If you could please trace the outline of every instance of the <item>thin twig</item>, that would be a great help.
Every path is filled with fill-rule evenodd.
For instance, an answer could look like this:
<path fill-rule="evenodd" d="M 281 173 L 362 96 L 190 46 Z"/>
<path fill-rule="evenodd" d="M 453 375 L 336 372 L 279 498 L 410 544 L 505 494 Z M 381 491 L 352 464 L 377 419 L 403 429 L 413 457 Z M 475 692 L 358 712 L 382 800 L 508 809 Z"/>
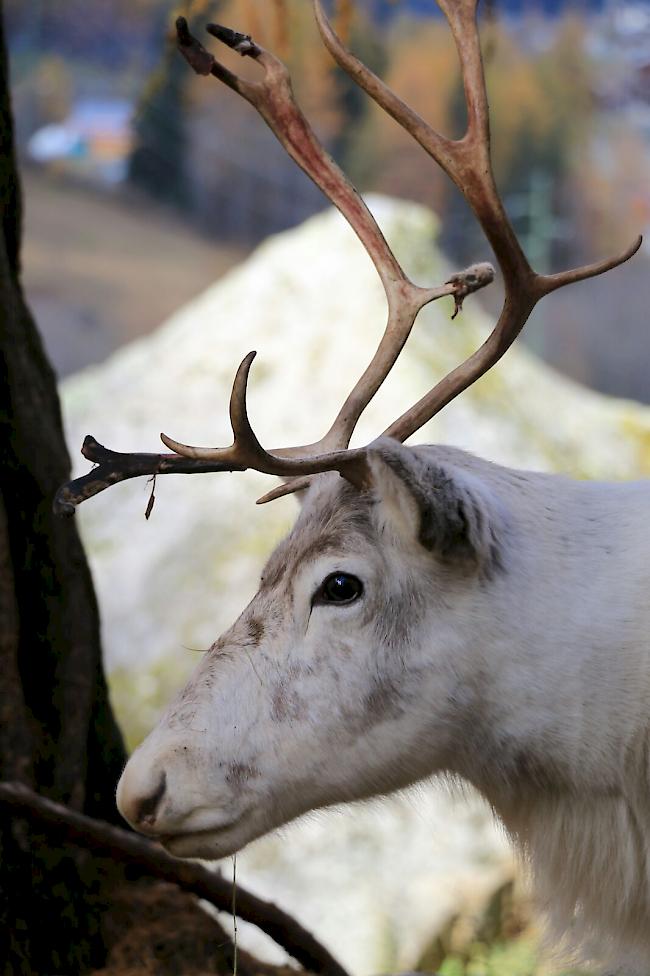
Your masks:
<path fill-rule="evenodd" d="M 102 821 L 91 818 L 52 801 L 18 783 L 0 782 L 0 805 L 13 809 L 18 817 L 25 818 L 52 833 L 59 835 L 79 846 L 106 854 L 116 861 L 137 866 L 149 875 L 174 884 L 208 901 L 221 911 L 230 912 L 233 908 L 233 891 L 230 883 L 196 862 L 179 860 L 168 854 L 157 844 Z M 348 976 L 345 970 L 318 941 L 293 918 L 272 903 L 263 901 L 238 885 L 236 909 L 239 917 L 255 925 L 267 934 L 291 956 L 309 971 L 327 976 Z"/>

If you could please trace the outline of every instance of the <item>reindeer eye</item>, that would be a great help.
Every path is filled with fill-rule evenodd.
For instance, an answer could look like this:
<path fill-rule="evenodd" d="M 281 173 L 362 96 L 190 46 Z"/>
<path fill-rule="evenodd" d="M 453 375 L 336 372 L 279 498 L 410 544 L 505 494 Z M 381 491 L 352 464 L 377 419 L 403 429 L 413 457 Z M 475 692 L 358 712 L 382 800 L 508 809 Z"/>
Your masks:
<path fill-rule="evenodd" d="M 358 599 L 363 594 L 363 585 L 357 577 L 341 572 L 331 574 L 325 579 L 316 593 L 313 600 L 314 604 L 349 604 Z"/>

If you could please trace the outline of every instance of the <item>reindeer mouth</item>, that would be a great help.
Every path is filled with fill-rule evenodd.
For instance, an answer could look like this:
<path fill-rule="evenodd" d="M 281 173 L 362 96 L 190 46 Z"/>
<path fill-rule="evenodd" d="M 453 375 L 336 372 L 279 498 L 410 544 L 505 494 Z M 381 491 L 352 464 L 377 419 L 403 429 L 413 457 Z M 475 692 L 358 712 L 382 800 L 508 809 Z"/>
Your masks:
<path fill-rule="evenodd" d="M 232 821 L 199 830 L 162 834 L 157 838 L 167 851 L 175 857 L 186 858 L 199 858 L 209 860 L 219 859 L 234 854 L 252 838 L 247 831 L 242 831 L 241 827 L 246 816 L 240 816 Z"/>

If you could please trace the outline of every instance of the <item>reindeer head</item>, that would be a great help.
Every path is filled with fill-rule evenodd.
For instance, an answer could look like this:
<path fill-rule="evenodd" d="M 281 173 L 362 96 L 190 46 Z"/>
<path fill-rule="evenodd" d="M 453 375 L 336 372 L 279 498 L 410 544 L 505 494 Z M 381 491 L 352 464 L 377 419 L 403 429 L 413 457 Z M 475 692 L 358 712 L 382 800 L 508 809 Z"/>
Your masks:
<path fill-rule="evenodd" d="M 458 627 L 458 601 L 476 604 L 477 581 L 488 582 L 501 574 L 502 519 L 497 502 L 477 477 L 455 462 L 453 450 L 442 451 L 443 458 L 417 453 L 393 441 L 381 438 L 366 453 L 372 488 L 361 491 L 334 474 L 318 475 L 309 488 L 297 524 L 267 562 L 258 592 L 234 626 L 215 643 L 159 724 L 129 761 L 117 791 L 120 810 L 136 829 L 161 838 L 174 854 L 217 858 L 233 852 L 254 838 L 308 810 L 328 804 L 367 797 L 407 785 L 437 769 L 455 769 L 454 752 L 471 703 L 459 704 L 458 687 L 472 687 L 469 648 L 479 638 L 470 612 L 466 627 Z M 431 708 L 421 709 L 423 685 L 430 689 Z"/>
<path fill-rule="evenodd" d="M 174 853 L 212 857 L 232 852 L 255 837 L 311 808 L 401 787 L 436 770 L 458 768 L 458 723 L 472 702 L 459 703 L 459 689 L 471 689 L 472 655 L 489 612 L 475 613 L 477 605 L 492 598 L 504 565 L 504 515 L 498 501 L 459 453 L 403 447 L 406 439 L 499 360 L 518 335 L 538 300 L 564 285 L 602 273 L 632 256 L 641 240 L 619 257 L 556 275 L 536 275 L 521 250 L 496 189 L 490 162 L 488 109 L 476 18 L 477 0 L 439 0 L 457 44 L 467 101 L 468 131 L 456 141 L 436 133 L 345 48 L 327 20 L 320 0 L 312 0 L 324 43 L 341 67 L 431 155 L 464 194 L 494 251 L 503 277 L 506 301 L 489 340 L 383 432 L 385 437 L 367 447 L 348 449 L 358 419 L 396 362 L 422 306 L 445 295 L 454 295 L 458 311 L 465 296 L 493 280 L 491 265 L 475 265 L 436 288 L 418 287 L 407 278 L 358 193 L 319 143 L 295 101 L 286 67 L 247 36 L 216 26 L 208 29 L 221 41 L 257 62 L 263 73 L 260 81 L 243 80 L 221 65 L 190 34 L 182 17 L 177 23 L 180 50 L 198 73 L 212 75 L 252 103 L 289 153 L 348 219 L 375 265 L 387 296 L 388 322 L 377 351 L 326 434 L 314 444 L 265 451 L 252 431 L 245 402 L 253 352 L 242 361 L 230 398 L 234 445 L 218 449 L 189 447 L 162 435 L 172 455 L 119 455 L 87 438 L 83 452 L 100 467 L 59 491 L 58 511 L 70 512 L 78 502 L 120 480 L 142 474 L 255 469 L 282 477 L 285 483 L 262 500 L 300 489 L 306 496 L 298 523 L 267 564 L 259 592 L 231 630 L 213 646 L 183 692 L 127 765 L 118 789 L 119 808 L 138 830 L 161 837 Z"/>

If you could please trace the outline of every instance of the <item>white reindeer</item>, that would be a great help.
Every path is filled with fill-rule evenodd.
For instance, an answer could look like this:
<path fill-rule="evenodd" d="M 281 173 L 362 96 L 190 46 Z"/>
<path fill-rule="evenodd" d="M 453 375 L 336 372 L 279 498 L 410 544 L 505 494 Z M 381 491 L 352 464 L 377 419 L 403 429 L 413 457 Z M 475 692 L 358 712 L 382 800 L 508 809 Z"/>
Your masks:
<path fill-rule="evenodd" d="M 535 275 L 517 242 L 495 189 L 490 162 L 487 104 L 473 0 L 439 0 L 458 46 L 468 106 L 468 129 L 462 140 L 451 141 L 433 131 L 344 48 L 315 0 L 315 13 L 325 43 L 339 64 L 436 159 L 467 197 L 495 252 L 505 283 L 504 309 L 488 342 L 366 448 L 347 449 L 357 420 L 396 360 L 421 306 L 445 293 L 462 298 L 491 279 L 490 266 L 478 265 L 436 289 L 418 288 L 407 279 L 359 196 L 318 143 L 295 102 L 284 66 L 246 36 L 214 26 L 210 32 L 262 66 L 261 82 L 242 81 L 213 59 L 179 21 L 179 46 L 197 72 L 213 74 L 252 102 L 293 157 L 346 215 L 374 261 L 387 293 L 390 320 L 377 352 L 327 434 L 317 444 L 265 452 L 247 421 L 246 386 L 253 353 L 240 366 L 230 403 L 235 441 L 229 449 L 189 448 L 163 436 L 174 455 L 119 457 L 89 440 L 85 450 L 101 467 L 66 492 L 62 504 L 74 503 L 122 478 L 148 472 L 258 469 L 290 480 L 267 497 L 298 490 L 304 499 L 297 524 L 267 562 L 258 593 L 231 629 L 218 639 L 152 733 L 130 758 L 118 786 L 118 806 L 129 823 L 182 857 L 220 858 L 311 809 L 386 793 L 439 773 L 466 781 L 481 791 L 532 868 L 536 891 L 559 935 L 600 954 L 623 973 L 649 973 L 650 959 L 650 484 L 591 484 L 496 466 L 449 447 L 405 447 L 403 441 L 498 360 L 519 333 L 537 300 L 559 286 L 603 272 L 632 256 L 639 242 L 617 259 L 557 275 Z"/>

